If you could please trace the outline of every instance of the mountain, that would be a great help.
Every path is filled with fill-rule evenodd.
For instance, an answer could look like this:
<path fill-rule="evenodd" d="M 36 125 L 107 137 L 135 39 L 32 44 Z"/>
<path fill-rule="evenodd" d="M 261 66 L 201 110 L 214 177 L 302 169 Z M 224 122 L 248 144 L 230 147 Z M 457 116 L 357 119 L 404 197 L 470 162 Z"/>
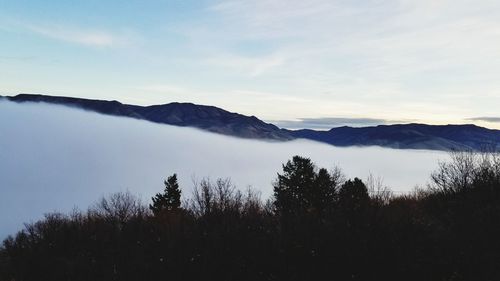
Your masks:
<path fill-rule="evenodd" d="M 89 99 L 66 97 L 26 94 L 20 94 L 13 97 L 6 97 L 8 100 L 16 102 L 40 102 L 70 106 L 109 115 L 130 117 L 149 121 L 164 124 L 197 128 L 221 134 L 245 138 L 257 139 L 280 140 L 289 140 L 293 138 L 287 131 L 281 129 L 274 125 L 266 123 L 253 116 L 247 116 L 236 113 L 229 112 L 213 106 L 196 105 L 191 103 L 172 103 L 160 105 L 146 106 L 129 105 L 114 101 L 93 100 Z"/>
<path fill-rule="evenodd" d="M 160 105 L 142 106 L 123 104 L 117 101 L 108 101 L 66 97 L 25 94 L 21 94 L 16 96 L 4 98 L 14 102 L 41 102 L 75 107 L 104 114 L 128 117 L 164 124 L 197 128 L 221 134 L 244 138 L 284 141 L 299 138 L 317 141 L 339 146 L 378 146 L 403 149 L 458 150 L 500 149 L 500 131 L 485 128 L 473 125 L 437 125 L 415 124 L 384 125 L 356 128 L 346 126 L 334 128 L 328 131 L 317 131 L 308 129 L 298 130 L 291 130 L 281 129 L 274 125 L 263 121 L 253 116 L 247 116 L 231 112 L 212 106 L 198 105 L 190 103 L 172 103 Z"/>
<path fill-rule="evenodd" d="M 368 146 L 373 145 L 385 147 L 404 149 L 456 150 L 471 150 L 498 149 L 500 144 L 500 131 L 485 128 L 473 125 L 437 125 L 415 124 L 400 124 L 398 125 L 382 125 L 371 127 L 366 127 L 356 128 L 343 126 L 326 131 L 302 130 L 290 131 L 291 135 L 297 138 L 304 138 L 327 143 L 337 146 Z"/>

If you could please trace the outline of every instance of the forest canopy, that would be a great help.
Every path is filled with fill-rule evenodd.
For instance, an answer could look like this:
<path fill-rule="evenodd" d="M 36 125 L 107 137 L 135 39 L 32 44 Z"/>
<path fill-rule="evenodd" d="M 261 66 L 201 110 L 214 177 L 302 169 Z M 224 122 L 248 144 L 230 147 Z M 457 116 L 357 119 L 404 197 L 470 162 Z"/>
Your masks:
<path fill-rule="evenodd" d="M 168 177 L 159 191 L 146 205 L 130 193 L 117 193 L 101 199 L 86 212 L 76 211 L 70 214 L 53 213 L 4 240 L 0 249 L 0 280 L 500 280 L 500 153 L 451 153 L 450 160 L 442 163 L 431 176 L 431 182 L 426 189 L 418 189 L 408 194 L 394 194 L 373 176 L 364 181 L 358 178 L 347 179 L 338 167 L 331 170 L 316 166 L 311 159 L 295 156 L 284 164 L 273 185 L 273 196 L 264 200 L 250 188 L 243 191 L 234 186 L 229 179 L 203 180 L 196 183 L 192 195 L 184 198 L 175 173 Z"/>

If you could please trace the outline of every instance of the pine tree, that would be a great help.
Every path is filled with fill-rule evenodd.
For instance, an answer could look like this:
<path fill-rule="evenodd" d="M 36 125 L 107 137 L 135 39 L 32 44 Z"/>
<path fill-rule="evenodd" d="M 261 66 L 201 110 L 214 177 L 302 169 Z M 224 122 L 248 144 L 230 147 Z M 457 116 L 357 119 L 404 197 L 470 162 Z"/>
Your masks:
<path fill-rule="evenodd" d="M 289 160 L 283 167 L 283 174 L 278 174 L 278 178 L 274 185 L 275 208 L 282 215 L 305 211 L 309 207 L 308 196 L 313 187 L 316 175 L 314 163 L 308 158 L 298 156 L 294 156 L 291 161 Z"/>
<path fill-rule="evenodd" d="M 318 172 L 315 178 L 314 188 L 311 192 L 310 199 L 310 204 L 312 209 L 319 213 L 323 213 L 327 210 L 333 208 L 336 200 L 337 192 L 337 180 L 331 176 L 329 172 L 325 169 L 321 168 Z"/>
<path fill-rule="evenodd" d="M 274 204 L 276 211 L 282 215 L 286 215 L 302 213 L 311 213 L 322 214 L 333 207 L 337 199 L 337 188 L 342 176 L 340 170 L 331 174 L 326 169 L 322 168 L 318 170 L 313 162 L 308 158 L 295 156 L 283 166 L 283 173 L 279 174 L 274 186 Z"/>
<path fill-rule="evenodd" d="M 349 213 L 355 213 L 361 211 L 369 205 L 370 199 L 366 185 L 358 178 L 354 178 L 354 180 L 349 180 L 343 184 L 339 192 L 339 203 L 341 208 L 345 211 Z"/>
<path fill-rule="evenodd" d="M 179 208 L 181 203 L 180 199 L 181 195 L 181 191 L 179 187 L 176 174 L 171 175 L 168 179 L 164 181 L 165 188 L 163 193 L 158 193 L 152 198 L 153 204 L 148 205 L 150 209 L 156 216 L 166 210 L 168 211 L 175 210 Z"/>

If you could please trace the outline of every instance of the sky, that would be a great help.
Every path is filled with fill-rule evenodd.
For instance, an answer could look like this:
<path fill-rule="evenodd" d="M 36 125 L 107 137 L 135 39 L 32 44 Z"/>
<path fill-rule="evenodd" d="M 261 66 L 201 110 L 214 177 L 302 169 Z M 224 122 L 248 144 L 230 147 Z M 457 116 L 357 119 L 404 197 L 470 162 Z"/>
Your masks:
<path fill-rule="evenodd" d="M 355 126 L 415 122 L 435 124 L 468 123 L 500 129 L 500 2 L 496 0 L 367 0 L 363 1 L 313 0 L 197 0 L 146 0 L 88 0 L 82 1 L 52 0 L 42 1 L 0 0 L 0 95 L 14 95 L 18 93 L 34 93 L 116 100 L 126 103 L 146 105 L 178 101 L 219 106 L 227 110 L 255 116 L 291 128 L 326 128 L 339 125 Z"/>

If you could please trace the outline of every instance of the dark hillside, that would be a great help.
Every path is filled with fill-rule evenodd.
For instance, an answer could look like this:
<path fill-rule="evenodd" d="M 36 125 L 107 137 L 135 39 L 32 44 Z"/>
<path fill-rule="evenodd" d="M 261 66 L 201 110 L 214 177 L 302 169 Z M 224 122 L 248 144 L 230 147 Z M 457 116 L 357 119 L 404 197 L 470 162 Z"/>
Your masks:
<path fill-rule="evenodd" d="M 254 116 L 247 116 L 227 111 L 217 107 L 176 102 L 162 105 L 140 106 L 123 104 L 117 101 L 108 101 L 66 97 L 24 94 L 6 98 L 11 101 L 18 102 L 42 102 L 70 106 L 109 115 L 129 117 L 146 120 L 157 123 L 197 128 L 216 133 L 244 138 L 282 141 L 302 138 L 326 143 L 338 146 L 377 146 L 401 149 L 423 149 L 448 151 L 452 150 L 457 151 L 495 149 L 500 149 L 500 131 L 471 125 L 437 125 L 415 124 L 383 125 L 371 127 L 352 128 L 347 126 L 334 128 L 328 131 L 302 130 L 291 130 L 281 129 L 274 125 L 263 121 Z"/>

